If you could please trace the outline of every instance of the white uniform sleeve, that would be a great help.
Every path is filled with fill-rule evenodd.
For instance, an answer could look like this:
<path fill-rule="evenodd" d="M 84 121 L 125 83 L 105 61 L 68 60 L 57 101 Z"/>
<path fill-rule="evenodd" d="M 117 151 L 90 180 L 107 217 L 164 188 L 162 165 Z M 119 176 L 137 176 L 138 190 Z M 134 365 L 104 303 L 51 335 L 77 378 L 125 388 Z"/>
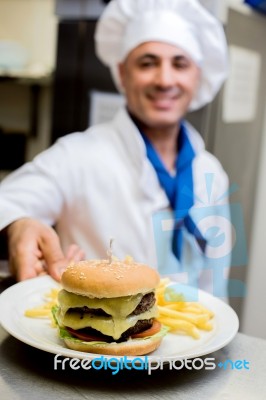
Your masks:
<path fill-rule="evenodd" d="M 58 217 L 62 208 L 63 203 L 65 186 L 67 185 L 67 158 L 64 152 L 64 148 L 59 141 L 50 148 L 37 156 L 32 162 L 28 163 L 9 175 L 0 185 L 0 230 L 16 220 L 23 217 L 29 217 L 36 218 L 50 225 L 54 224 Z"/>

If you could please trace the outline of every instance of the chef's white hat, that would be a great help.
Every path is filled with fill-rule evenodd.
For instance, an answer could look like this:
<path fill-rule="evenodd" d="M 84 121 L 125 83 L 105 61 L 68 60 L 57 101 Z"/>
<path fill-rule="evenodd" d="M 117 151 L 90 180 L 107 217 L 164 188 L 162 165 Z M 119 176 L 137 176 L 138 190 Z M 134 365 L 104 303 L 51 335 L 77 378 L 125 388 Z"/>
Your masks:
<path fill-rule="evenodd" d="M 196 0 L 112 0 L 107 6 L 99 20 L 95 31 L 96 52 L 100 60 L 106 65 L 110 67 L 116 85 L 121 91 L 121 86 L 118 73 L 118 64 L 137 46 L 148 41 L 160 41 L 175 45 L 183 49 L 201 68 L 201 82 L 197 93 L 190 106 L 190 110 L 195 110 L 212 101 L 227 76 L 228 64 L 226 41 L 222 25 Z"/>

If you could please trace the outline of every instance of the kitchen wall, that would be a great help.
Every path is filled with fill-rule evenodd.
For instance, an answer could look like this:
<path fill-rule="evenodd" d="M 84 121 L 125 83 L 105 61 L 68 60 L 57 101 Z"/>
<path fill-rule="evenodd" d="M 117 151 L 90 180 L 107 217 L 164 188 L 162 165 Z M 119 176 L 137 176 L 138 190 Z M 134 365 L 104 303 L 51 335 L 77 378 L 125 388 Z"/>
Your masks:
<path fill-rule="evenodd" d="M 249 263 L 247 281 L 247 297 L 245 298 L 242 319 L 242 324 L 243 332 L 266 339 L 266 314 L 265 310 L 266 300 L 266 291 L 265 287 L 266 283 L 266 247 L 265 238 L 266 214 L 265 210 L 266 204 L 266 100 L 265 103 L 265 120 L 263 134 L 263 138 L 261 146 L 260 165 L 258 172 L 258 181 L 255 208 L 255 212 L 252 230 L 252 240 L 249 258 Z"/>
<path fill-rule="evenodd" d="M 56 37 L 56 32 L 57 20 L 54 14 L 55 0 L 0 0 L 0 40 L 13 40 L 17 41 L 27 49 L 29 53 L 29 59 L 30 63 L 35 63 L 40 64 L 47 68 L 53 68 L 55 61 Z"/>
<path fill-rule="evenodd" d="M 57 21 L 54 11 L 55 7 L 55 0 L 0 0 L 0 41 L 14 41 L 23 46 L 28 55 L 28 62 L 26 67 L 26 71 L 30 79 L 32 74 L 40 73 L 44 76 L 49 76 L 55 65 L 56 49 Z M 0 127 L 9 132 L 13 131 L 26 133 L 29 131 L 30 115 L 30 86 L 27 82 L 3 81 L 0 84 Z M 26 159 L 29 160 L 33 158 L 35 154 L 47 147 L 50 141 L 51 107 L 51 84 L 47 83 L 42 86 L 39 99 L 38 120 L 38 131 L 34 137 L 28 138 Z"/>
<path fill-rule="evenodd" d="M 255 197 L 255 208 L 253 222 L 251 229 L 251 241 L 247 273 L 247 282 L 246 280 L 247 295 L 244 300 L 244 304 L 241 318 L 242 324 L 242 332 L 248 334 L 266 339 L 266 315 L 265 311 L 266 299 L 266 292 L 265 288 L 266 276 L 266 253 L 265 236 L 266 216 L 265 208 L 266 202 L 266 98 L 265 100 L 265 119 L 262 134 L 262 138 L 259 159 L 259 167 L 257 173 L 257 183 Z M 228 6 L 244 14 L 249 15 L 253 12 L 250 7 L 245 4 L 243 0 L 226 0 Z M 265 17 L 265 26 L 266 24 L 266 15 Z"/>
<path fill-rule="evenodd" d="M 242 332 L 266 339 L 266 316 L 265 312 L 266 296 L 265 284 L 266 280 L 266 257 L 265 234 L 264 226 L 266 225 L 265 207 L 266 201 L 266 98 L 265 100 L 265 119 L 263 129 L 261 133 L 262 137 L 259 158 L 259 165 L 257 173 L 257 183 L 255 197 L 255 208 L 253 221 L 251 229 L 251 243 L 250 248 L 246 282 L 247 294 L 244 300 L 243 310 L 241 318 Z M 226 0 L 228 6 L 244 14 L 249 15 L 253 12 L 250 7 L 245 4 L 243 0 Z M 266 24 L 266 16 L 265 18 L 265 26 Z"/>

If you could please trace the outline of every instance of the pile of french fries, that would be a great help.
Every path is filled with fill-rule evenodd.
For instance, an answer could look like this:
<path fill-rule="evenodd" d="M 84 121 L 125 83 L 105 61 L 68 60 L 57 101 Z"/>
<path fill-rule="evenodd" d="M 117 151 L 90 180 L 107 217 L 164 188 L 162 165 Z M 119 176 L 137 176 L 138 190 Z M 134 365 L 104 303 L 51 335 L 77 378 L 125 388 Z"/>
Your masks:
<path fill-rule="evenodd" d="M 187 301 L 182 294 L 178 294 L 169 284 L 170 280 L 167 278 L 161 280 L 156 292 L 156 297 L 159 314 L 157 318 L 162 324 L 168 326 L 173 333 L 183 333 L 197 339 L 201 338 L 200 330 L 209 331 L 213 330 L 212 318 L 214 317 L 214 313 L 206 308 L 198 302 L 191 302 Z"/>
<path fill-rule="evenodd" d="M 57 306 L 57 299 L 58 293 L 60 289 L 56 288 L 52 288 L 49 292 L 44 295 L 44 303 L 39 306 L 29 309 L 27 309 L 24 313 L 25 317 L 38 318 L 47 318 L 47 317 L 52 319 L 52 315 L 51 310 L 56 304 Z"/>

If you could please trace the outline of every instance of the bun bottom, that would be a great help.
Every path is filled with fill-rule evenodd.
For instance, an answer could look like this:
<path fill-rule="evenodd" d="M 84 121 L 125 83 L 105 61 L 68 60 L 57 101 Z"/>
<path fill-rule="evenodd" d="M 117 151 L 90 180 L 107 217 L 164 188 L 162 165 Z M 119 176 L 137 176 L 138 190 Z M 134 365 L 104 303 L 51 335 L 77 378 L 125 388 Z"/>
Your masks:
<path fill-rule="evenodd" d="M 135 356 L 144 355 L 152 352 L 157 349 L 160 345 L 162 340 L 162 336 L 158 338 L 138 339 L 130 340 L 126 342 L 105 344 L 90 344 L 90 342 L 77 342 L 70 339 L 64 338 L 64 341 L 67 347 L 74 350 L 84 352 L 91 353 L 108 355 L 129 356 Z"/>

